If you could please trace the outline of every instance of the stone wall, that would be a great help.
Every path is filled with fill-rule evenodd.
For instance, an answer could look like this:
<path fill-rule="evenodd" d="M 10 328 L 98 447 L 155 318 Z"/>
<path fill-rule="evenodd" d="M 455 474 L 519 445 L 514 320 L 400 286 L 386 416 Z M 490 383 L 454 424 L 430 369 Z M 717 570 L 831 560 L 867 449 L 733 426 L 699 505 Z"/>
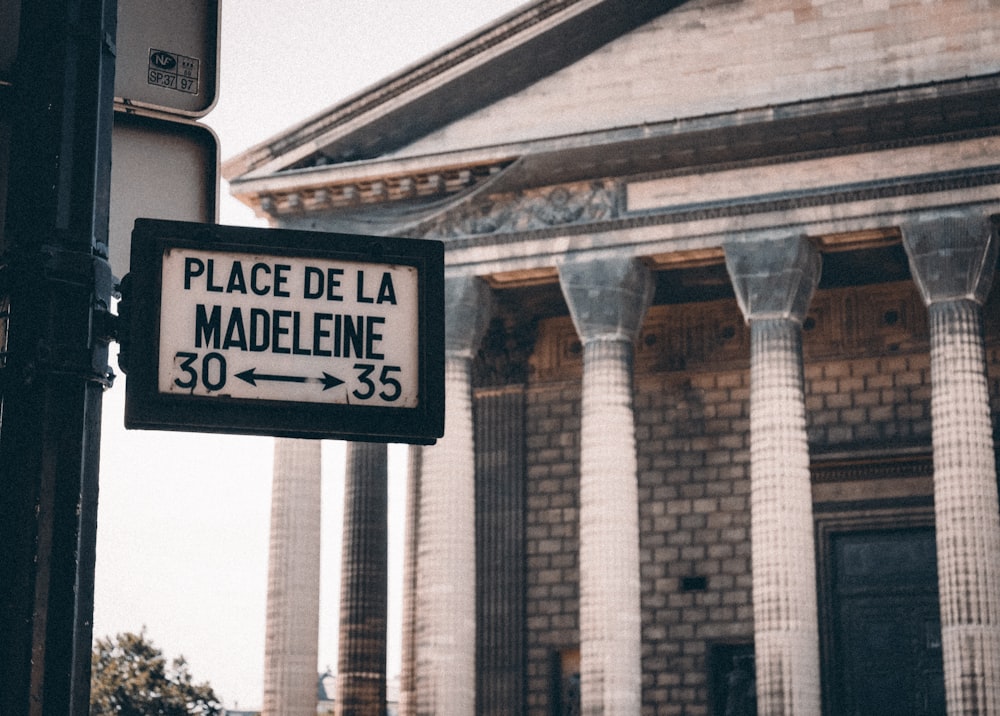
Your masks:
<path fill-rule="evenodd" d="M 636 357 L 636 433 L 638 446 L 643 638 L 643 715 L 708 714 L 710 704 L 710 648 L 716 644 L 749 644 L 752 640 L 749 489 L 749 370 L 735 301 L 651 308 Z M 806 394 L 810 448 L 814 462 L 866 454 L 913 450 L 926 454 L 930 445 L 930 376 L 923 311 L 907 283 L 819 291 L 804 338 Z M 526 397 L 525 423 L 527 494 L 527 699 L 529 714 L 551 714 L 561 659 L 572 660 L 578 645 L 578 522 L 580 387 L 574 368 L 581 359 L 568 318 L 553 318 L 540 325 Z M 914 489 L 927 499 L 927 475 L 908 481 L 886 472 L 887 485 L 878 493 L 889 503 Z M 884 473 L 863 474 L 847 492 L 827 484 L 824 495 L 842 495 L 848 502 L 873 496 L 871 484 Z M 1000 349 L 989 349 L 994 405 L 1000 405 Z M 988 343 L 997 342 L 997 301 L 987 305 Z M 698 326 L 722 341 L 698 339 Z M 681 315 L 687 322 L 683 337 L 676 335 Z M 675 334 L 669 342 L 663 327 L 670 325 Z M 857 318 L 846 319 L 843 310 L 854 311 Z M 724 320 L 730 310 L 736 322 Z"/>
<path fill-rule="evenodd" d="M 579 648 L 579 580 L 578 561 L 580 385 L 563 382 L 529 390 L 526 397 L 527 406 L 525 424 L 528 492 L 526 529 L 527 543 L 527 602 L 528 656 L 527 701 L 530 714 L 549 714 L 556 660 L 562 652 Z"/>
<path fill-rule="evenodd" d="M 749 454 L 749 371 L 732 371 L 647 375 L 637 381 L 637 440 L 639 448 L 639 497 L 643 624 L 644 713 L 675 713 L 683 703 L 691 714 L 707 705 L 706 669 L 707 645 L 714 641 L 753 641 L 750 565 Z"/>

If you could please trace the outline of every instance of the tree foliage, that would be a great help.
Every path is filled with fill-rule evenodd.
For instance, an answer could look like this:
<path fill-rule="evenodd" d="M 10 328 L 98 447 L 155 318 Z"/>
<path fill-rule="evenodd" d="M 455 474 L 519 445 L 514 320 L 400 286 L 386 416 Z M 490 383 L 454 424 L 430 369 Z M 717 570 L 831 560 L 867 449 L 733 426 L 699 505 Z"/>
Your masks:
<path fill-rule="evenodd" d="M 96 640 L 92 654 L 91 698 L 91 716 L 215 716 L 222 713 L 222 706 L 209 683 L 195 684 L 182 655 L 168 663 L 160 651 L 147 637 L 144 629 L 138 634 L 128 632 Z"/>

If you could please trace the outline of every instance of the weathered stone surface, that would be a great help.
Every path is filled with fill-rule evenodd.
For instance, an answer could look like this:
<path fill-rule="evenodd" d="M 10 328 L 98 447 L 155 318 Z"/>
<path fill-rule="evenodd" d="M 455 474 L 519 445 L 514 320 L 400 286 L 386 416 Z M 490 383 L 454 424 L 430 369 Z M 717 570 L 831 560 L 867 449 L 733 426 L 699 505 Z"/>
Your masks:
<path fill-rule="evenodd" d="M 809 461 L 805 416 L 800 327 L 792 318 L 751 320 L 752 341 L 750 426 L 751 446 L 751 537 L 753 577 L 754 633 L 756 658 L 758 707 L 763 714 L 811 714 L 820 712 L 820 677 L 818 620 L 815 573 L 813 527 Z"/>
<path fill-rule="evenodd" d="M 637 714 L 641 707 L 641 623 L 636 444 L 633 408 L 632 345 L 652 296 L 652 281 L 649 272 L 638 262 L 623 260 L 578 262 L 569 260 L 559 268 L 562 287 L 584 346 L 580 446 L 580 644 L 581 710 L 583 714 Z"/>
<path fill-rule="evenodd" d="M 764 241 L 742 242 L 731 241 L 725 245 L 727 267 L 742 311 L 747 321 L 776 318 L 790 318 L 801 323 L 820 278 L 820 257 L 812 245 L 801 236 Z"/>
<path fill-rule="evenodd" d="M 906 223 L 903 227 L 903 240 L 908 256 L 912 273 L 926 304 L 943 301 L 965 299 L 981 304 L 985 301 L 993 282 L 999 246 L 991 217 L 968 212 L 947 214 L 942 212 L 938 217 Z"/>
<path fill-rule="evenodd" d="M 599 339 L 633 341 L 652 298 L 653 284 L 649 271 L 639 262 L 628 257 L 595 260 L 571 255 L 559 264 L 561 286 L 579 335 L 584 342 Z"/>
<path fill-rule="evenodd" d="M 949 714 L 986 714 L 1000 710 L 1000 561 L 1000 507 L 983 338 L 982 306 L 993 280 L 997 259 L 997 242 L 990 218 L 975 214 L 953 212 L 903 226 L 903 236 L 913 274 L 929 307 L 931 334 L 931 361 L 935 515 L 945 686 Z"/>
<path fill-rule="evenodd" d="M 420 449 L 419 484 L 414 485 L 415 515 L 414 595 L 411 656 L 415 667 L 411 694 L 406 695 L 408 713 L 448 716 L 467 716 L 474 713 L 476 700 L 476 609 L 475 448 L 471 394 L 472 358 L 488 325 L 492 303 L 487 285 L 476 277 L 465 277 L 446 280 L 445 435 L 434 445 Z"/>
<path fill-rule="evenodd" d="M 267 716 L 314 716 L 316 710 L 320 567 L 321 441 L 279 439 L 275 441 L 266 619 L 263 713 Z"/>
<path fill-rule="evenodd" d="M 485 282 L 475 276 L 461 276 L 445 280 L 445 349 L 447 353 L 468 357 L 472 357 L 489 324 L 492 310 L 492 297 L 489 288 Z"/>
<path fill-rule="evenodd" d="M 997 71 L 995 8 L 985 3 L 865 2 L 823 3 L 793 0 L 776 4 L 759 2 L 686 2 L 642 28 L 616 40 L 582 60 L 508 98 L 500 100 L 407 146 L 406 155 L 427 154 L 478 144 L 483 136 L 495 143 L 574 134 L 596 128 L 636 126 L 661 117 L 699 117 L 742 107 L 761 107 L 837 93 L 861 93 L 881 87 L 928 83 L 950 76 L 969 76 Z"/>
<path fill-rule="evenodd" d="M 818 611 L 814 561 L 806 556 L 815 554 L 802 358 L 801 325 L 819 280 L 820 258 L 806 239 L 794 237 L 764 242 L 726 244 L 726 260 L 741 309 L 751 328 L 751 385 L 750 408 L 751 467 L 751 533 L 756 684 L 759 713 L 770 714 L 813 714 L 821 711 Z"/>
<path fill-rule="evenodd" d="M 949 714 L 981 715 L 1000 711 L 1000 560 L 1000 509 L 998 505 L 996 465 L 981 333 L 981 313 L 979 305 L 967 299 L 931 303 L 931 360 L 935 503 L 939 590 L 946 693 Z"/>

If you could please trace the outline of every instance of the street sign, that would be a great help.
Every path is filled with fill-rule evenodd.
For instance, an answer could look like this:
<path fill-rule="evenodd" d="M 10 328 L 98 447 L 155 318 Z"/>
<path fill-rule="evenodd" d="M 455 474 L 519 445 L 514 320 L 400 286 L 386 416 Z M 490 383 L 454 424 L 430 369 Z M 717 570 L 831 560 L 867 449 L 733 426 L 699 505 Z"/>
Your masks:
<path fill-rule="evenodd" d="M 443 243 L 432 241 L 139 219 L 133 232 L 131 268 L 123 298 L 125 329 L 122 351 L 127 377 L 125 423 L 128 428 L 166 429 L 430 444 L 443 433 Z"/>
<path fill-rule="evenodd" d="M 176 118 L 167 119 L 150 113 L 125 112 L 116 108 L 113 128 L 109 236 L 110 261 L 114 275 L 121 277 L 128 273 L 131 233 L 136 219 L 142 217 L 215 224 L 218 214 L 219 172 L 219 141 L 211 129 L 193 121 Z"/>
<path fill-rule="evenodd" d="M 220 4 L 219 0 L 130 0 L 119 3 L 115 89 L 116 102 L 123 105 L 147 108 L 188 117 L 202 117 L 210 111 L 217 100 Z"/>

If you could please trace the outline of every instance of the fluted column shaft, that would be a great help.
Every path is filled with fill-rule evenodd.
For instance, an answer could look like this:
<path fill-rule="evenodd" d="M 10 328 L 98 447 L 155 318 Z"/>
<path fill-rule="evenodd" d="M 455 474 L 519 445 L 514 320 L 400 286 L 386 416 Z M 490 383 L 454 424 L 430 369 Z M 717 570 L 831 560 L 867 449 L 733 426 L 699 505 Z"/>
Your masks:
<path fill-rule="evenodd" d="M 417 632 L 417 715 L 471 716 L 475 708 L 475 603 L 474 456 L 472 452 L 472 412 L 470 388 L 470 357 L 450 355 L 446 357 L 445 378 L 447 427 L 445 436 L 435 446 L 423 449 L 417 584 L 418 619 L 422 627 Z"/>
<path fill-rule="evenodd" d="M 913 273 L 929 308 L 931 334 L 932 428 L 937 557 L 946 699 L 948 714 L 973 716 L 1000 713 L 1000 513 L 982 330 L 982 303 L 992 282 L 997 256 L 996 240 L 988 219 L 971 216 L 952 216 L 904 226 L 904 239 Z"/>
<path fill-rule="evenodd" d="M 416 510 L 415 601 L 412 661 L 413 671 L 411 713 L 420 716 L 473 716 L 476 704 L 476 611 L 475 454 L 471 386 L 471 363 L 488 323 L 491 306 L 488 286 L 472 276 L 446 280 L 445 394 L 446 434 L 432 446 L 421 448 Z"/>
<path fill-rule="evenodd" d="M 388 569 L 387 509 L 388 505 L 387 468 L 387 446 L 383 443 L 356 443 L 347 444 L 346 460 L 340 602 L 339 646 L 335 712 L 338 716 L 381 716 L 385 713 L 386 693 L 386 640 Z"/>
<path fill-rule="evenodd" d="M 819 278 L 819 256 L 803 238 L 726 245 L 726 260 L 740 306 L 751 328 L 751 385 L 750 408 L 751 454 L 751 519 L 754 632 L 758 713 L 770 715 L 809 716 L 820 713 L 819 651 L 814 538 L 801 347 L 801 323 Z"/>
<path fill-rule="evenodd" d="M 632 345 L 626 341 L 596 339 L 584 345 L 584 364 L 581 435 L 580 526 L 581 711 L 585 714 L 638 714 L 641 707 L 641 636 L 635 431 L 632 401 Z"/>
<path fill-rule="evenodd" d="M 276 439 L 275 443 L 272 494 L 265 647 L 264 697 L 263 716 L 314 716 L 316 712 L 320 575 L 321 471 L 321 442 L 313 440 Z"/>
<path fill-rule="evenodd" d="M 524 385 L 507 385 L 475 394 L 477 473 L 477 605 L 478 621 L 477 644 L 477 716 L 504 716 L 525 711 L 527 646 L 526 633 L 526 514 Z"/>
<path fill-rule="evenodd" d="M 560 280 L 583 347 L 582 411 L 581 415 L 579 550 L 580 586 L 581 712 L 587 716 L 637 716 L 642 706 L 641 623 L 637 474 L 632 364 L 633 344 L 651 299 L 653 283 L 650 274 L 640 263 L 628 259 L 566 263 L 560 266 Z"/>
<path fill-rule="evenodd" d="M 817 607 L 812 509 L 808 447 L 806 441 L 800 324 L 791 319 L 751 320 L 751 509 L 754 628 L 758 701 L 760 714 L 819 714 L 820 697 Z"/>

